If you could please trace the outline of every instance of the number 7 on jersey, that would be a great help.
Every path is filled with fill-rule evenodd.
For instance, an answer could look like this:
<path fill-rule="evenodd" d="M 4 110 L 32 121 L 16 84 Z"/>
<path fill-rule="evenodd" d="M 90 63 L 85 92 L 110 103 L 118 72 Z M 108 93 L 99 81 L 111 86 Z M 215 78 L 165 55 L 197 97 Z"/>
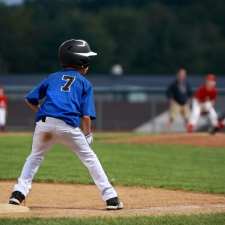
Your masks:
<path fill-rule="evenodd" d="M 70 89 L 72 85 L 75 80 L 75 77 L 66 75 L 63 75 L 62 78 L 62 80 L 64 80 L 67 82 L 62 86 L 61 87 L 61 91 L 70 92 Z"/>

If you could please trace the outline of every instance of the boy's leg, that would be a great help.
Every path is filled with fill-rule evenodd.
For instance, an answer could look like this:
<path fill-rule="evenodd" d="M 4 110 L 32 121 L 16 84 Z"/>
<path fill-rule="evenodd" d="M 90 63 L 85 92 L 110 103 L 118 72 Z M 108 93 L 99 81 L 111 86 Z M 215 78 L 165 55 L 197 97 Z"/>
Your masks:
<path fill-rule="evenodd" d="M 110 183 L 96 155 L 91 148 L 87 142 L 85 137 L 81 130 L 78 128 L 69 128 L 69 125 L 68 128 L 70 132 L 65 132 L 64 134 L 65 128 L 63 132 L 63 129 L 61 134 L 62 142 L 71 148 L 77 155 L 85 166 L 87 167 L 92 178 L 99 189 L 101 193 L 103 200 L 105 201 L 112 198 L 117 197 L 117 194 L 115 190 Z"/>
<path fill-rule="evenodd" d="M 23 167 L 20 177 L 18 178 L 18 182 L 14 187 L 14 192 L 18 192 L 23 194 L 25 198 L 28 194 L 31 188 L 33 178 L 38 170 L 41 163 L 44 157 L 44 155 L 47 151 L 52 145 L 54 141 L 53 134 L 52 134 L 50 129 L 46 126 L 45 126 L 43 122 L 38 122 L 36 126 L 33 138 L 32 150 L 31 153 L 26 160 L 26 161 Z"/>
<path fill-rule="evenodd" d="M 190 116 L 188 126 L 187 128 L 189 132 L 192 132 L 193 130 L 193 128 L 195 128 L 199 119 L 201 111 L 201 106 L 198 102 L 197 100 L 193 100 L 192 106 L 192 110 Z"/>
<path fill-rule="evenodd" d="M 4 108 L 0 108 L 0 131 L 4 131 L 5 130 L 6 116 L 6 110 Z"/>
<path fill-rule="evenodd" d="M 177 115 L 179 111 L 179 105 L 174 101 L 172 101 L 170 106 L 169 117 L 170 123 L 173 123 L 176 119 Z"/>
<path fill-rule="evenodd" d="M 167 129 L 170 129 L 171 127 L 171 126 L 175 120 L 177 115 L 179 111 L 179 107 L 177 107 L 177 103 L 175 101 L 171 101 L 170 104 L 169 109 L 169 113 L 168 117 L 169 115 L 168 121 L 166 125 Z"/>
<path fill-rule="evenodd" d="M 185 124 L 185 126 L 188 122 L 190 114 L 190 111 L 189 104 L 187 103 L 181 107 L 181 114 L 184 120 Z"/>
<path fill-rule="evenodd" d="M 212 104 L 213 103 L 208 102 L 206 105 L 206 108 L 208 112 L 209 117 L 211 124 L 213 127 L 217 127 L 218 125 L 218 117 L 217 113 Z"/>

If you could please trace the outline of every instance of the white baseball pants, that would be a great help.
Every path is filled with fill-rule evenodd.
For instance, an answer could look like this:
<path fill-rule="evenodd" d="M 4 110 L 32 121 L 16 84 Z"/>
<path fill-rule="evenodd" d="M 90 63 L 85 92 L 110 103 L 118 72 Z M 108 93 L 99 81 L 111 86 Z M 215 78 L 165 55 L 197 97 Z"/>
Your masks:
<path fill-rule="evenodd" d="M 201 115 L 201 112 L 208 112 L 209 117 L 210 121 L 213 126 L 217 126 L 218 124 L 218 117 L 216 112 L 213 106 L 212 102 L 208 101 L 203 103 L 200 103 L 198 100 L 194 99 L 193 100 L 192 105 L 192 109 L 189 122 L 191 124 L 194 126 L 196 126 L 199 119 Z"/>
<path fill-rule="evenodd" d="M 57 143 L 61 143 L 67 146 L 79 157 L 82 162 L 87 168 L 90 174 L 101 193 L 102 197 L 104 201 L 117 196 L 117 193 L 109 182 L 107 177 L 96 155 L 91 148 L 87 142 L 85 137 L 80 128 L 75 128 L 68 125 L 63 121 L 58 119 L 47 117 L 45 122 L 41 121 L 37 122 L 33 138 L 32 151 L 28 157 L 25 163 L 20 176 L 18 179 L 18 183 L 14 186 L 14 191 L 19 191 L 27 196 L 31 188 L 34 176 L 38 170 L 46 152 L 51 148 L 53 144 Z"/>
<path fill-rule="evenodd" d="M 6 109 L 4 108 L 0 108 L 0 126 L 5 126 L 6 122 Z"/>

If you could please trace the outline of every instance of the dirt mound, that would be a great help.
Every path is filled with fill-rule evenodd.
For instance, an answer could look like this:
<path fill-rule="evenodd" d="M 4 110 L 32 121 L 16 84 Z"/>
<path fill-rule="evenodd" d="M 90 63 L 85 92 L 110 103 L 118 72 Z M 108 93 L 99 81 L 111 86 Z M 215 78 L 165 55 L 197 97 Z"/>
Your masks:
<path fill-rule="evenodd" d="M 107 136 L 109 137 L 105 140 L 109 143 L 120 143 L 141 144 L 186 144 L 194 146 L 213 147 L 225 147 L 225 134 L 210 135 L 206 133 L 194 133 L 192 134 L 171 134 L 149 135 L 139 135 L 133 136 L 129 135 L 111 136 Z"/>
<path fill-rule="evenodd" d="M 125 206 L 125 209 L 120 211 L 112 212 L 106 211 L 104 208 L 105 206 L 100 197 L 98 191 L 95 186 L 91 185 L 54 184 L 34 183 L 32 192 L 27 199 L 25 205 L 30 208 L 29 212 L 22 213 L 18 214 L 14 213 L 1 213 L 0 217 L 74 217 L 107 216 L 126 216 L 149 215 L 176 214 L 206 213 L 225 212 L 225 196 L 177 191 L 151 188 L 127 187 L 116 187 Z M 13 182 L 0 182 L 0 203 L 7 203 L 13 183 Z"/>

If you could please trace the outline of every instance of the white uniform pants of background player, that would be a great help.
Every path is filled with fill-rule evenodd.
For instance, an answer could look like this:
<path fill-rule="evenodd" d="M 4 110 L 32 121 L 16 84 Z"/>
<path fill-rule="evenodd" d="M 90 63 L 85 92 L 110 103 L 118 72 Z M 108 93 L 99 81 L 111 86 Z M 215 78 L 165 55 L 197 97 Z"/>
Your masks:
<path fill-rule="evenodd" d="M 47 117 L 45 122 L 41 121 L 37 122 L 33 138 L 32 151 L 26 161 L 21 174 L 18 180 L 18 184 L 15 184 L 14 191 L 19 191 L 26 196 L 29 192 L 31 188 L 33 178 L 37 171 L 43 159 L 45 154 L 56 142 L 64 144 L 70 148 L 80 159 L 84 165 L 88 168 L 89 172 L 95 183 L 101 192 L 102 197 L 104 201 L 117 196 L 117 193 L 109 182 L 107 177 L 96 155 L 90 147 L 86 140 L 86 139 L 80 128 L 74 128 L 66 124 L 64 121 L 48 117 Z"/>
<path fill-rule="evenodd" d="M 6 109 L 4 108 L 0 108 L 0 126 L 3 127 L 5 126 L 6 122 Z"/>
<path fill-rule="evenodd" d="M 193 99 L 192 105 L 192 109 L 190 117 L 189 123 L 195 127 L 196 126 L 198 121 L 200 117 L 202 112 L 207 112 L 212 126 L 217 126 L 218 124 L 218 117 L 216 112 L 213 106 L 212 102 L 209 101 L 202 103 L 195 99 Z"/>

